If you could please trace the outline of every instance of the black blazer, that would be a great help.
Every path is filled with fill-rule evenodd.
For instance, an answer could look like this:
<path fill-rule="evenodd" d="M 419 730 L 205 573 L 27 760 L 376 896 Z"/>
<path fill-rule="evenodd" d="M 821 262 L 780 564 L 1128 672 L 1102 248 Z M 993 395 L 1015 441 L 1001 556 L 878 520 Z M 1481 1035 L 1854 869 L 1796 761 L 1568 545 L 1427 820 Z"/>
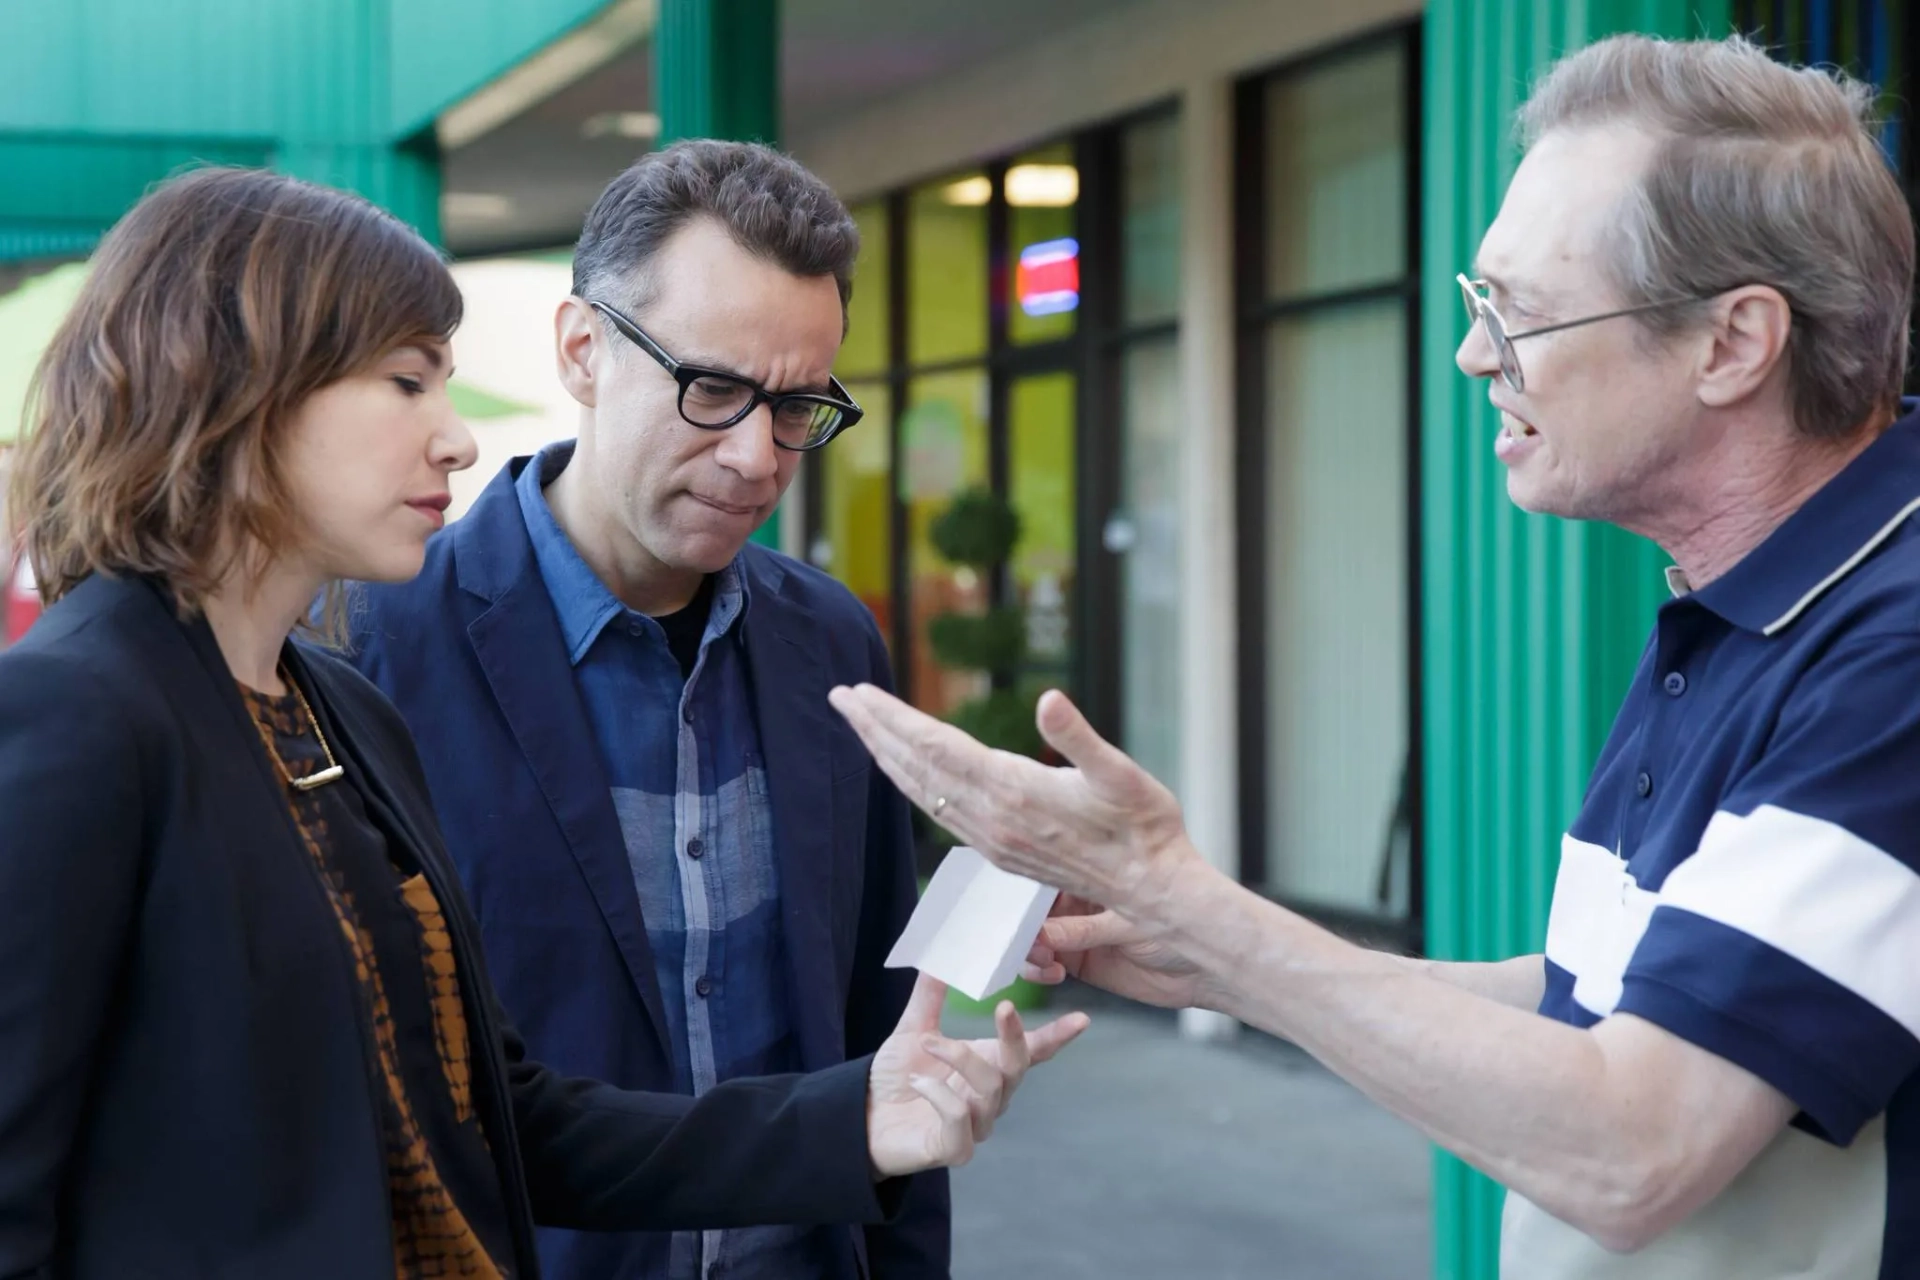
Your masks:
<path fill-rule="evenodd" d="M 180 622 L 165 591 L 147 580 L 94 577 L 48 611 L 24 641 L 0 656 L 0 1277 L 330 1279 L 393 1275 L 386 1173 L 363 1000 L 314 866 L 296 833 L 280 783 L 205 621 Z M 700 1098 L 633 1093 L 558 1075 L 530 1060 L 494 1002 L 470 911 L 444 854 L 417 754 L 392 705 L 346 664 L 319 652 L 290 649 L 289 664 L 311 694 L 329 742 L 383 825 L 409 844 L 446 910 L 472 1029 L 475 1096 L 510 1210 L 515 1276 L 537 1275 L 532 1224 L 627 1230 L 878 1220 L 897 1206 L 903 1182 L 873 1186 L 865 1146 L 865 1059 L 808 1076 L 735 1082 Z"/>

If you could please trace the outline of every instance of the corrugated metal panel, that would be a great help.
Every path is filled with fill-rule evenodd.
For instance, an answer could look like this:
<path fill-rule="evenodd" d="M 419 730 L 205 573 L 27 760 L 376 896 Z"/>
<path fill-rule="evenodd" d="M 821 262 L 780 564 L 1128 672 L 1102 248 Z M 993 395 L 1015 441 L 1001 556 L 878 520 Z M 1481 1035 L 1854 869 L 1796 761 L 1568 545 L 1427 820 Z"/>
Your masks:
<path fill-rule="evenodd" d="M 290 172 L 360 191 L 438 238 L 438 159 L 419 137 L 438 110 L 605 6 L 605 0 L 192 0 L 70 0 L 66 3 L 13 6 L 0 45 L 0 135 L 39 134 L 34 142 L 0 143 L 0 219 L 111 222 L 150 184 L 196 159 L 276 165 Z"/>
<path fill-rule="evenodd" d="M 0 48 L 0 129 L 215 136 L 281 134 L 359 141 L 389 140 L 419 132 L 441 110 L 604 8 L 605 0 L 177 0 L 71 0 L 8 6 Z"/>
<path fill-rule="evenodd" d="M 271 149 L 262 141 L 123 138 L 76 135 L 17 137 L 0 134 L 0 220 L 101 227 L 110 224 L 158 178 L 201 163 L 257 165 L 266 163 Z"/>
<path fill-rule="evenodd" d="M 1662 588 L 1658 549 L 1609 528 L 1527 516 L 1510 505 L 1491 446 L 1497 424 L 1482 387 L 1459 376 L 1452 357 L 1466 325 L 1452 276 L 1470 263 L 1515 164 L 1511 119 L 1525 85 L 1557 55 L 1610 32 L 1636 29 L 1680 38 L 1727 29 L 1727 0 L 1435 0 L 1428 15 L 1425 160 L 1423 438 L 1424 493 L 1427 936 L 1431 953 L 1446 959 L 1495 959 L 1541 949 L 1559 842 L 1648 632 Z M 1435 1275 L 1442 1280 L 1492 1280 L 1498 1268 L 1499 1189 L 1455 1160 L 1440 1156 L 1435 1177 Z"/>

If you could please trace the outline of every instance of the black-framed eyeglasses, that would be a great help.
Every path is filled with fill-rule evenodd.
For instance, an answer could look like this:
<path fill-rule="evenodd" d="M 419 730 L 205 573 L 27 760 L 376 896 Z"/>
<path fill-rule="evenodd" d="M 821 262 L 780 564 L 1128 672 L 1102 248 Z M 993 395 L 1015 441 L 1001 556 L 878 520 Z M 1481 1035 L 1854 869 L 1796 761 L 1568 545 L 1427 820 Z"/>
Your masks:
<path fill-rule="evenodd" d="M 631 319 L 605 302 L 589 300 L 589 305 L 602 314 L 621 334 L 662 366 L 678 383 L 678 409 L 685 422 L 705 430 L 722 430 L 740 423 L 763 402 L 771 406 L 774 444 L 790 451 L 816 450 L 861 419 L 864 412 L 838 380 L 830 375 L 828 393 L 774 393 L 735 373 L 686 364 L 672 356 Z"/>
<path fill-rule="evenodd" d="M 1483 325 L 1498 358 L 1502 379 L 1516 393 L 1525 392 L 1524 377 L 1513 344 L 1519 340 L 1588 325 L 1608 320 L 1705 300 L 1718 295 L 1713 293 L 1689 297 L 1673 298 L 1543 326 L 1517 333 L 1509 332 L 1503 319 L 1485 294 L 1489 284 L 1483 280 L 1471 280 L 1462 272 L 1456 276 L 1470 321 Z"/>

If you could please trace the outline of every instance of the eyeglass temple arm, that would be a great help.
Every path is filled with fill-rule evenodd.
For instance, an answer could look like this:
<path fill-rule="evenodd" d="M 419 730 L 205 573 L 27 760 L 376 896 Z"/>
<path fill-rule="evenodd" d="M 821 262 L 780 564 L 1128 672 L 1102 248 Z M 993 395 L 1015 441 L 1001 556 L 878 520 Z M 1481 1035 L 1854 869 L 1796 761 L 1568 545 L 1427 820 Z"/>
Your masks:
<path fill-rule="evenodd" d="M 611 307 L 599 301 L 592 301 L 589 305 L 606 317 L 620 332 L 668 371 L 677 375 L 681 363 L 667 352 L 635 323 Z"/>

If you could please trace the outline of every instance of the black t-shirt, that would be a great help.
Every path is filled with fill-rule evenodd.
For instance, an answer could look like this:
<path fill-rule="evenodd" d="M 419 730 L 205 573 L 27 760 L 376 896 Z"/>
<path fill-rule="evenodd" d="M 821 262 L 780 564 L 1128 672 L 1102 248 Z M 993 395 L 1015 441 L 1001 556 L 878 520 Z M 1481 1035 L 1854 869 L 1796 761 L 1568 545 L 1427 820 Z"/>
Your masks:
<path fill-rule="evenodd" d="M 694 669 L 710 615 L 715 592 L 715 575 L 708 575 L 702 582 L 695 595 L 683 609 L 654 619 L 664 630 L 668 645 L 682 672 L 683 680 L 689 679 Z"/>

